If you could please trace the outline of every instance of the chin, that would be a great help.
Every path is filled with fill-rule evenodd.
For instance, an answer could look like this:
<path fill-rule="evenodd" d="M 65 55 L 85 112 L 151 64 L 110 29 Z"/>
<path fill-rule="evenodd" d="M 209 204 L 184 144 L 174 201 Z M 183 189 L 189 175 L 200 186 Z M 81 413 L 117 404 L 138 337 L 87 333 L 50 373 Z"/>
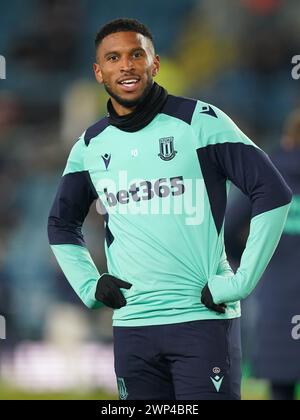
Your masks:
<path fill-rule="evenodd" d="M 139 100 L 142 96 L 142 94 L 136 94 L 134 95 L 126 95 L 120 96 L 123 101 L 128 101 L 128 102 L 132 101 L 135 102 Z"/>
<path fill-rule="evenodd" d="M 129 95 L 125 95 L 119 96 L 119 100 L 118 101 L 120 104 L 129 108 L 134 107 L 136 107 L 141 99 L 142 99 L 143 95 L 140 93 L 141 94 Z"/>

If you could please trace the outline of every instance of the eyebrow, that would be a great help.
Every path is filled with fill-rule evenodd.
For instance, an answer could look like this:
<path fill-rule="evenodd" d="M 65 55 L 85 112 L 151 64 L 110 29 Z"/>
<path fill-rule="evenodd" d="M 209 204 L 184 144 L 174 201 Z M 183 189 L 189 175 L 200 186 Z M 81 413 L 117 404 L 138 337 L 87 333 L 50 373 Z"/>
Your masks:
<path fill-rule="evenodd" d="M 116 54 L 114 55 L 118 55 L 121 53 L 117 51 L 109 51 L 111 52 L 107 52 L 104 56 L 106 58 L 111 55 Z M 132 49 L 128 52 L 130 53 L 137 52 L 135 51 L 140 51 L 145 52 L 145 50 L 141 47 L 137 47 Z"/>

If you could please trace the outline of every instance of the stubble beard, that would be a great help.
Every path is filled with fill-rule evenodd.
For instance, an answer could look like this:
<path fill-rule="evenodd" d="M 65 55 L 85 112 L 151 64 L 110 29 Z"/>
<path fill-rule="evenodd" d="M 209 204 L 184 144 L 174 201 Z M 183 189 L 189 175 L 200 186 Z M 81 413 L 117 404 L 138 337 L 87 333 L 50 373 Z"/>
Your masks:
<path fill-rule="evenodd" d="M 153 84 L 153 79 L 154 78 L 150 77 L 147 82 L 147 84 L 144 90 L 141 95 L 137 98 L 132 100 L 126 99 L 121 98 L 121 97 L 112 91 L 108 84 L 104 82 L 104 87 L 107 92 L 111 98 L 112 97 L 118 104 L 127 108 L 134 108 L 142 102 L 149 92 Z"/>

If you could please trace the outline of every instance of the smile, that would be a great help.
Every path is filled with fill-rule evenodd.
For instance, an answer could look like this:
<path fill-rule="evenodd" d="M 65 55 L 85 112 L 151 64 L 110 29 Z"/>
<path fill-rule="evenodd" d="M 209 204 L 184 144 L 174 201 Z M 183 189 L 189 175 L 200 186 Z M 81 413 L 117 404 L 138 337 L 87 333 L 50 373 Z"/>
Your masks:
<path fill-rule="evenodd" d="M 140 81 L 140 79 L 130 78 L 123 80 L 117 83 L 120 85 L 121 85 L 122 89 L 128 92 L 134 91 L 137 87 Z"/>
<path fill-rule="evenodd" d="M 137 81 L 139 80 L 133 79 L 128 79 L 130 80 L 126 80 L 119 83 L 126 86 L 131 86 L 139 82 Z"/>

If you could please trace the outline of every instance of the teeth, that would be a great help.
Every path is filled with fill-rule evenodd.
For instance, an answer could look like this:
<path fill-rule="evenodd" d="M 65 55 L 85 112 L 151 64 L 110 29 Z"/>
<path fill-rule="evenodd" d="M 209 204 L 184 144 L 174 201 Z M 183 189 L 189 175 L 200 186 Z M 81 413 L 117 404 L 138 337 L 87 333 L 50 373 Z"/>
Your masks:
<path fill-rule="evenodd" d="M 128 84 L 135 83 L 138 81 L 136 80 L 132 80 L 134 79 L 130 80 L 122 81 L 121 84 Z"/>

